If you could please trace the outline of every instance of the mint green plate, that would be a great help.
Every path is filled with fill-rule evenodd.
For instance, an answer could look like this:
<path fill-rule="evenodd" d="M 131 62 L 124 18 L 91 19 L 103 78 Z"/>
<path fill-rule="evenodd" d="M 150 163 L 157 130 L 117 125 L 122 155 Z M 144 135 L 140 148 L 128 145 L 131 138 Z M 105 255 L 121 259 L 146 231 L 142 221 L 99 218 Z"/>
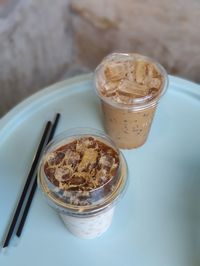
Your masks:
<path fill-rule="evenodd" d="M 200 265 L 200 86 L 178 78 L 170 77 L 170 86 L 160 103 L 154 120 L 148 140 L 145 145 L 135 150 L 123 151 L 128 163 L 130 176 L 130 183 L 126 194 L 117 207 L 112 226 L 105 234 L 94 240 L 84 240 L 76 238 L 68 232 L 59 217 L 44 201 L 37 190 L 21 237 L 18 242 L 12 241 L 7 251 L 0 254 L 0 266 L 11 266 L 15 265 L 26 266 L 46 265 L 50 266 L 61 265 L 86 266 L 90 265 L 101 266 L 105 265 L 126 266 L 195 266 Z M 45 120 L 53 119 L 55 112 L 60 112 L 62 116 L 57 133 L 72 127 L 91 127 L 99 129 L 103 129 L 100 105 L 93 88 L 92 75 L 84 75 L 54 85 L 37 93 L 18 105 L 0 120 L 0 239 L 3 240 L 4 234 L 23 186 L 44 125 Z"/>

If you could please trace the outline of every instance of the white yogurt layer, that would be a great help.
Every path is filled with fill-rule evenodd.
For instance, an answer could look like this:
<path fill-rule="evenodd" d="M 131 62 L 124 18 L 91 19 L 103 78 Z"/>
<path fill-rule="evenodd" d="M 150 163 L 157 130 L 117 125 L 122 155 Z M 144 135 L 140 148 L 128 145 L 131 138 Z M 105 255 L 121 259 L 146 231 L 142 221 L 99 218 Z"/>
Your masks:
<path fill-rule="evenodd" d="M 109 227 L 111 225 L 114 212 L 114 206 L 106 211 L 102 212 L 91 217 L 73 217 L 68 215 L 62 214 L 60 214 L 61 217 L 68 230 L 74 235 L 80 238 L 91 239 L 98 237 L 104 233 Z"/>

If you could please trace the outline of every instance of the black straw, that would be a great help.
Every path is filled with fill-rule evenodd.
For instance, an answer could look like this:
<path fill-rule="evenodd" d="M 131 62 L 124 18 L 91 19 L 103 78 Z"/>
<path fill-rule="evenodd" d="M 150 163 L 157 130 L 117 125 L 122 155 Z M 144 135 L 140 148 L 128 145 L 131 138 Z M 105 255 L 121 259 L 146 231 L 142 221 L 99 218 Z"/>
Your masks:
<path fill-rule="evenodd" d="M 33 197 L 35 193 L 37 185 L 37 178 L 35 178 L 33 185 L 31 189 L 31 191 L 26 204 L 24 211 L 19 224 L 16 234 L 19 238 L 21 234 L 25 223 L 26 219 L 30 206 L 32 202 Z"/>
<path fill-rule="evenodd" d="M 57 113 L 55 119 L 51 130 L 49 135 L 48 142 L 49 143 L 52 139 L 54 136 L 57 126 L 58 123 L 61 115 L 59 114 L 61 113 Z"/>
<path fill-rule="evenodd" d="M 45 128 L 43 135 L 34 158 L 32 165 L 25 184 L 16 209 L 10 225 L 4 242 L 3 243 L 3 248 L 7 247 L 11 238 L 17 222 L 19 217 L 20 213 L 22 207 L 28 190 L 33 177 L 37 169 L 37 168 L 41 153 L 46 142 L 47 136 L 48 138 L 50 127 L 51 127 L 51 123 L 52 122 L 48 121 Z"/>
<path fill-rule="evenodd" d="M 33 198 L 34 195 L 37 187 L 37 175 L 36 173 L 33 185 L 31 189 L 31 191 L 26 204 L 23 214 L 19 223 L 18 230 L 17 228 L 16 234 L 19 238 L 20 237 L 26 220 L 27 215 L 29 211 Z M 58 112 L 56 116 L 56 117 L 50 132 L 48 140 L 47 144 L 48 143 L 52 140 L 52 139 L 54 135 L 56 128 L 60 118 L 60 114 Z"/>

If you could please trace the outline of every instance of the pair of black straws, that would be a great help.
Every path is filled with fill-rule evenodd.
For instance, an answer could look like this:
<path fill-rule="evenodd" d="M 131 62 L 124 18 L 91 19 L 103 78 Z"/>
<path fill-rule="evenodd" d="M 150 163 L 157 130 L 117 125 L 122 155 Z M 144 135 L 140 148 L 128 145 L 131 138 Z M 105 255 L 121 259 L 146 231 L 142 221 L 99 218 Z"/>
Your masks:
<path fill-rule="evenodd" d="M 51 141 L 53 137 L 58 123 L 61 115 L 58 112 L 53 123 L 50 121 L 47 122 L 40 142 L 36 153 L 34 157 L 32 165 L 27 178 L 22 192 L 18 203 L 9 227 L 2 247 L 5 248 L 9 245 L 10 240 L 12 236 L 17 224 L 18 224 L 16 231 L 17 238 L 18 237 L 20 237 L 24 226 L 29 209 L 37 186 L 37 170 L 40 158 L 45 146 Z M 22 208 L 24 206 L 23 212 L 21 215 Z M 32 187 L 30 189 L 30 187 L 32 183 Z M 29 195 L 27 195 L 29 191 L 30 191 Z"/>

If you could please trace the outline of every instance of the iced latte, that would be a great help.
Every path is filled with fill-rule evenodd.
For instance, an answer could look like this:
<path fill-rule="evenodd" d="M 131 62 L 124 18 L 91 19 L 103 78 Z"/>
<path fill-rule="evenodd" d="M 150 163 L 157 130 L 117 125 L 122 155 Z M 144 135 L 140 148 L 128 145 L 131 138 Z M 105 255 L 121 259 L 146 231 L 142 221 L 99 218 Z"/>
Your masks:
<path fill-rule="evenodd" d="M 116 144 L 119 148 L 128 149 L 139 147 L 144 144 L 148 136 L 156 108 L 159 100 L 166 90 L 168 83 L 167 73 L 161 65 L 149 58 L 138 54 L 130 54 L 114 53 L 107 56 L 96 69 L 95 74 L 95 78 L 96 90 L 101 102 L 106 130 Z"/>

